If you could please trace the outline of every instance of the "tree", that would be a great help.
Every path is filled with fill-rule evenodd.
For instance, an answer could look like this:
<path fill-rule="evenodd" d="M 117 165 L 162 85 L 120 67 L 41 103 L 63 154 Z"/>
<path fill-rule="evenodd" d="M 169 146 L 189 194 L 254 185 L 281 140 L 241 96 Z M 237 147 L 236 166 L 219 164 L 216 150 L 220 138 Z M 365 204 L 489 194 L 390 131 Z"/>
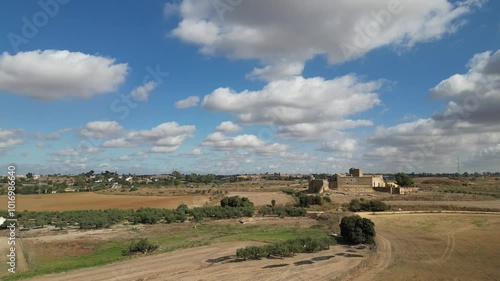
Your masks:
<path fill-rule="evenodd" d="M 376 234 L 374 224 L 372 221 L 366 218 L 362 218 L 356 215 L 343 217 L 340 224 L 341 236 L 349 242 L 356 244 L 366 243 L 370 244 L 374 243 L 374 238 Z"/>
<path fill-rule="evenodd" d="M 407 174 L 403 173 L 397 173 L 395 176 L 395 180 L 398 185 L 402 187 L 409 187 L 413 185 L 413 180 Z"/>
<path fill-rule="evenodd" d="M 177 179 L 180 179 L 182 176 L 183 175 L 179 172 L 175 170 L 170 174 Z"/>
<path fill-rule="evenodd" d="M 33 178 L 33 174 L 30 172 L 26 174 L 26 178 L 28 179 L 32 179 Z"/>

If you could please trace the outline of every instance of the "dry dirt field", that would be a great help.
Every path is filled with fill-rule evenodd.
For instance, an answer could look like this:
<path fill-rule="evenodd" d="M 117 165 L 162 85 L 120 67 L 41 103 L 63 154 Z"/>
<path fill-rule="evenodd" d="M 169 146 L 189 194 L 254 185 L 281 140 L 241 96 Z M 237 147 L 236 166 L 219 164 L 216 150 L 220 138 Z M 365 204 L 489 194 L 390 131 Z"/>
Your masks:
<path fill-rule="evenodd" d="M 381 214 L 374 215 L 362 214 L 374 221 L 376 227 L 379 250 L 378 255 L 379 259 L 375 266 L 354 280 L 357 281 L 426 280 L 474 280 L 483 281 L 500 279 L 500 268 L 498 264 L 500 257 L 500 215 L 494 214 Z"/>
<path fill-rule="evenodd" d="M 386 201 L 387 204 L 400 206 L 411 205 L 429 206 L 436 205 L 447 205 L 461 207 L 468 207 L 485 208 L 489 208 L 500 209 L 500 200 L 495 200 L 473 201 L 405 201 L 398 201 Z"/>
<path fill-rule="evenodd" d="M 53 211 L 76 210 L 99 209 L 108 209 L 112 208 L 127 209 L 144 207 L 165 208 L 172 209 L 183 203 L 191 207 L 202 206 L 204 203 L 209 201 L 209 196 L 200 195 L 180 196 L 145 196 L 123 195 L 110 195 L 85 192 L 79 193 L 68 193 L 35 195 L 19 195 L 16 199 L 16 210 L 21 211 L 25 210 L 32 211 Z M 7 206 L 7 200 L 6 196 L 0 196 L 0 206 Z"/>
<path fill-rule="evenodd" d="M 246 197 L 257 206 L 269 205 L 273 199 L 276 200 L 276 204 L 280 204 L 293 203 L 292 197 L 280 191 L 275 192 L 229 192 L 228 196 L 235 196 Z"/>
<path fill-rule="evenodd" d="M 367 253 L 362 250 L 353 250 L 346 246 L 332 246 L 329 250 L 319 252 L 315 254 L 300 254 L 292 258 L 280 259 L 266 259 L 255 261 L 236 262 L 232 260 L 214 261 L 218 259 L 222 260 L 232 258 L 237 248 L 256 243 L 229 242 L 157 255 L 134 259 L 97 268 L 78 270 L 67 273 L 45 276 L 25 280 L 40 281 L 109 281 L 114 280 L 118 281 L 189 280 L 306 280 L 329 280 L 356 266 L 363 260 Z"/>

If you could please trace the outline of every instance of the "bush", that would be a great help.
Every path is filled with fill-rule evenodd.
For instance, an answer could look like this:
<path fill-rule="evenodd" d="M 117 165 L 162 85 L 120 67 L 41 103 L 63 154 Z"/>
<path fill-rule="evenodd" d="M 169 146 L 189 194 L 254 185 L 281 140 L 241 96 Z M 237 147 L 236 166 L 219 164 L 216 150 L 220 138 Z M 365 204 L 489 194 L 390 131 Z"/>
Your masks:
<path fill-rule="evenodd" d="M 305 238 L 298 238 L 285 241 L 282 241 L 262 246 L 251 246 L 237 249 L 236 254 L 238 258 L 245 260 L 250 259 L 254 260 L 263 258 L 280 257 L 278 258 L 291 257 L 298 253 L 312 253 L 329 249 L 329 246 L 336 244 L 335 240 L 328 238 L 315 238 L 307 237 Z"/>
<path fill-rule="evenodd" d="M 297 193 L 296 195 L 298 199 L 298 203 L 297 206 L 300 207 L 308 208 L 311 205 L 321 205 L 324 203 L 324 199 L 319 195 L 307 195 L 303 193 Z"/>
<path fill-rule="evenodd" d="M 378 200 L 373 200 L 367 201 L 356 199 L 352 199 L 349 204 L 349 205 L 348 209 L 353 212 L 364 211 L 370 211 L 375 212 L 384 211 L 389 209 L 389 206 L 383 202 Z"/>
<path fill-rule="evenodd" d="M 220 206 L 223 207 L 252 207 L 255 205 L 251 202 L 250 202 L 248 198 L 244 197 L 240 198 L 239 196 L 234 196 L 230 197 L 227 197 L 223 198 L 220 202 Z"/>
<path fill-rule="evenodd" d="M 358 244 L 364 243 L 369 244 L 373 244 L 376 233 L 375 230 L 374 223 L 370 220 L 366 218 L 362 218 L 356 215 L 343 217 L 340 224 L 341 236 L 346 240 L 351 243 Z"/>
<path fill-rule="evenodd" d="M 147 239 L 140 239 L 139 241 L 135 241 L 130 244 L 128 248 L 124 250 L 122 254 L 125 255 L 131 255 L 139 253 L 146 254 L 149 252 L 152 252 L 158 249 L 159 245 L 150 243 Z"/>

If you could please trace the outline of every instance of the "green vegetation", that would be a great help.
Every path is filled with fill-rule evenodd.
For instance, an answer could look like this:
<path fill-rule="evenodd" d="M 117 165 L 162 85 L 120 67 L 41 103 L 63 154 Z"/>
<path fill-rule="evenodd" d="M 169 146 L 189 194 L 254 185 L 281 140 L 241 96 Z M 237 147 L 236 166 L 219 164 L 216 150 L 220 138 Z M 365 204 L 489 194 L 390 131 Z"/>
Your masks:
<path fill-rule="evenodd" d="M 223 207 L 234 207 L 232 208 L 241 207 L 254 207 L 254 204 L 248 200 L 249 199 L 245 197 L 241 198 L 238 196 L 234 196 L 230 197 L 226 197 L 224 198 L 220 201 L 220 206 Z"/>
<path fill-rule="evenodd" d="M 75 255 L 67 256 L 55 259 L 42 257 L 35 259 L 34 266 L 28 270 L 23 272 L 17 272 L 14 274 L 10 274 L 2 277 L 2 280 L 8 281 L 28 278 L 46 274 L 57 273 L 64 272 L 81 268 L 100 266 L 106 264 L 124 260 L 127 257 L 121 256 L 126 247 L 125 243 L 113 242 L 100 245 L 90 254 L 86 255 Z"/>
<path fill-rule="evenodd" d="M 395 181 L 399 186 L 404 187 L 408 187 L 413 186 L 414 183 L 412 179 L 407 174 L 403 173 L 398 173 L 396 174 L 395 175 Z"/>
<path fill-rule="evenodd" d="M 121 253 L 125 256 L 129 255 L 133 255 L 139 253 L 146 254 L 155 251 L 159 246 L 158 244 L 154 244 L 149 242 L 148 240 L 143 238 L 137 241 L 133 241 L 129 246 L 129 247 Z"/>
<path fill-rule="evenodd" d="M 77 227 L 81 229 L 94 229 L 107 228 L 119 222 L 126 221 L 136 224 L 140 223 L 146 224 L 182 222 L 187 220 L 190 216 L 199 221 L 205 218 L 218 219 L 248 217 L 252 217 L 255 211 L 253 204 L 247 198 L 231 197 L 225 198 L 221 201 L 221 207 L 200 207 L 191 209 L 183 204 L 174 210 L 169 209 L 149 208 L 140 208 L 136 210 L 122 210 L 118 209 L 96 210 L 87 210 L 52 212 L 32 212 L 26 211 L 17 213 L 17 218 L 20 225 L 29 230 L 34 227 L 42 228 L 49 224 L 61 229 L 68 227 Z M 8 217 L 7 210 L 0 211 L 0 216 Z"/>
<path fill-rule="evenodd" d="M 363 211 L 367 211 L 378 212 L 388 210 L 390 207 L 382 201 L 376 200 L 365 201 L 362 197 L 361 199 L 352 199 L 349 204 L 348 209 L 353 212 Z"/>
<path fill-rule="evenodd" d="M 314 253 L 320 251 L 329 249 L 329 246 L 336 244 L 335 240 L 328 238 L 315 238 L 308 237 L 304 238 L 297 238 L 284 241 L 281 241 L 262 246 L 251 246 L 237 249 L 236 254 L 238 258 L 245 260 L 250 259 L 254 260 L 263 258 L 280 257 L 278 258 L 291 257 L 298 253 Z"/>
<path fill-rule="evenodd" d="M 351 216 L 347 216 L 342 218 L 340 225 L 341 232 L 341 236 L 348 242 L 356 244 L 366 243 L 369 244 L 373 244 L 376 233 L 375 230 L 374 223 L 370 220 L 366 218 L 362 218 L 356 215 Z"/>
<path fill-rule="evenodd" d="M 296 203 L 295 205 L 298 207 L 308 208 L 311 205 L 322 205 L 326 202 L 330 203 L 333 201 L 327 196 L 322 197 L 319 195 L 309 195 L 302 191 L 298 192 L 292 189 L 288 188 L 284 189 L 282 189 L 282 192 L 288 195 L 290 195 L 295 199 Z"/>
<path fill-rule="evenodd" d="M 278 216 L 282 218 L 287 216 L 290 217 L 296 217 L 305 216 L 307 213 L 306 209 L 302 208 L 293 207 L 273 206 L 262 206 L 258 211 L 259 214 L 263 216 L 270 215 L 274 215 Z"/>

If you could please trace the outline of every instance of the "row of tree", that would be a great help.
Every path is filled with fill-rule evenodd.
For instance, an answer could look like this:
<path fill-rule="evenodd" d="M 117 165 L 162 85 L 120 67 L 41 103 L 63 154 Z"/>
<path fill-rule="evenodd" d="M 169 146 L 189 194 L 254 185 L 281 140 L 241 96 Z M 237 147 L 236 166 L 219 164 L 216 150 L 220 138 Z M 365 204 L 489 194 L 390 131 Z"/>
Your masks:
<path fill-rule="evenodd" d="M 263 215 L 261 216 L 271 215 L 278 216 L 282 218 L 285 217 L 299 217 L 304 216 L 308 213 L 307 212 L 305 208 L 297 207 L 272 206 L 271 206 L 263 206 L 258 210 L 258 214 Z"/>
<path fill-rule="evenodd" d="M 349 204 L 348 209 L 353 212 L 364 211 L 378 212 L 383 211 L 390 209 L 390 206 L 381 201 L 377 200 L 371 200 L 367 201 L 363 198 L 359 199 L 352 199 Z"/>
<path fill-rule="evenodd" d="M 252 217 L 255 212 L 254 204 L 245 197 L 234 196 L 221 199 L 220 206 L 210 206 L 190 208 L 184 204 L 179 205 L 176 209 L 144 208 L 124 210 L 118 209 L 94 210 L 86 210 L 34 212 L 26 211 L 17 213 L 17 217 L 18 223 L 26 229 L 38 228 L 42 228 L 47 225 L 52 225 L 63 230 L 66 227 L 77 227 L 81 229 L 92 229 L 107 228 L 117 223 L 127 221 L 134 224 L 144 224 L 167 223 L 181 222 L 185 221 L 190 217 L 197 221 L 207 218 L 214 219 L 224 219 L 231 218 Z M 265 206 L 259 213 L 263 215 L 272 214 L 278 215 L 282 217 L 287 216 L 306 216 L 306 210 L 302 208 L 292 208 L 277 206 Z M 0 216 L 7 217 L 8 215 L 7 210 L 0 211 Z"/>
<path fill-rule="evenodd" d="M 329 249 L 329 246 L 336 244 L 336 240 L 329 238 L 316 238 L 306 237 L 304 238 L 299 238 L 282 241 L 260 246 L 251 246 L 237 249 L 236 254 L 238 258 L 245 260 L 255 260 L 263 258 L 270 258 L 277 257 L 282 258 L 287 257 L 291 257 L 299 253 L 314 253 L 320 251 Z"/>

